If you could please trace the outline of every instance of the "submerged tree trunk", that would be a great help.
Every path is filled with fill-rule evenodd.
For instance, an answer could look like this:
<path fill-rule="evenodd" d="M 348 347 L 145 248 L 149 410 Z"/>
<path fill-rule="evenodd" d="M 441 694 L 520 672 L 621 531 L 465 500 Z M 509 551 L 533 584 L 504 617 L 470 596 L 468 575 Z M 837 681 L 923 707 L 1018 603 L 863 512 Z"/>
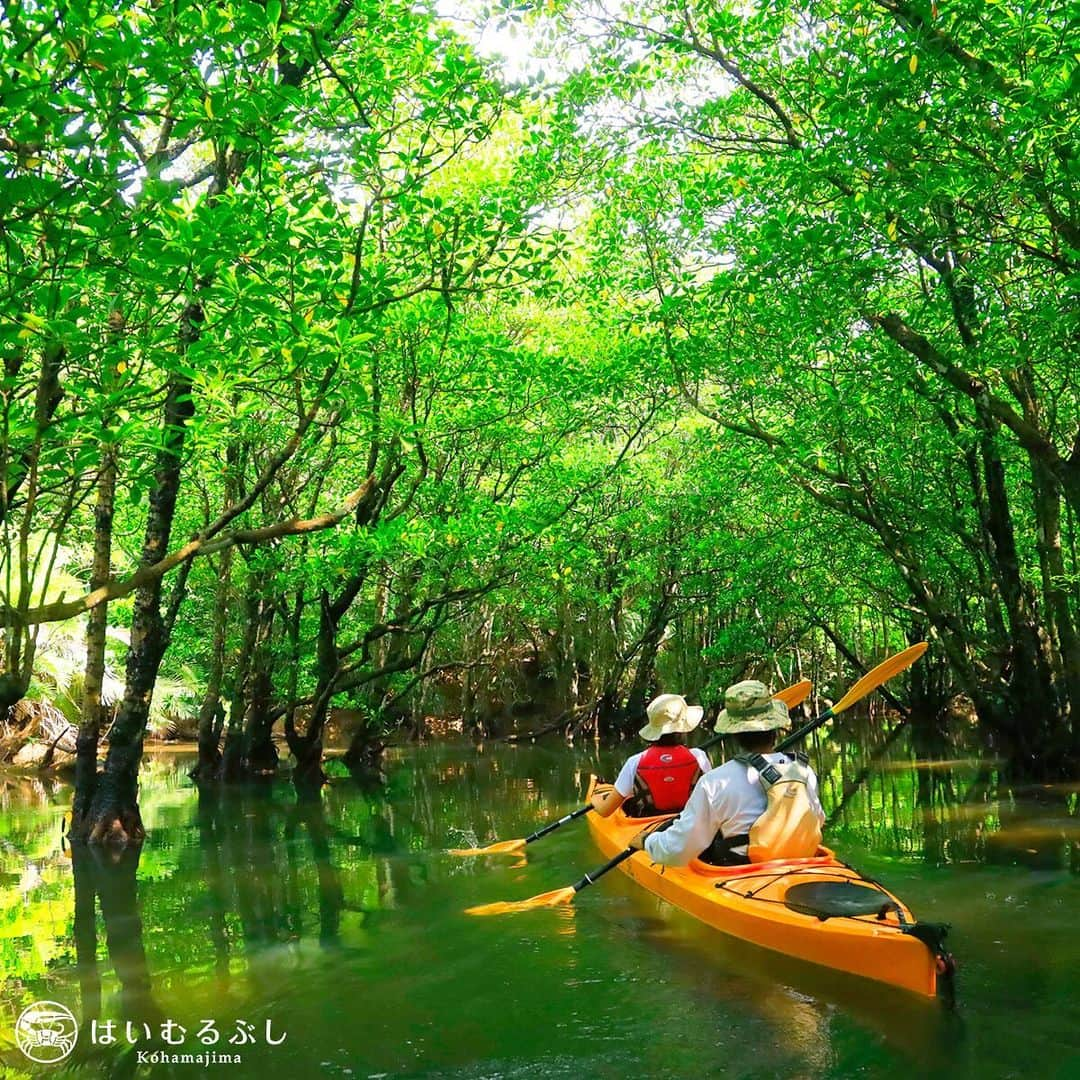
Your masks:
<path fill-rule="evenodd" d="M 96 887 L 92 863 L 92 853 L 86 845 L 77 842 L 71 845 L 71 855 L 74 899 L 73 926 L 72 932 L 76 953 L 76 969 L 80 986 L 81 1006 L 81 1015 L 83 1022 L 99 1019 L 101 1012 L 101 981 L 97 963 L 96 902 Z"/>
<path fill-rule="evenodd" d="M 348 749 L 342 759 L 354 779 L 364 781 L 376 780 L 382 777 L 382 757 L 387 745 L 372 728 L 362 725 L 353 732 Z"/>

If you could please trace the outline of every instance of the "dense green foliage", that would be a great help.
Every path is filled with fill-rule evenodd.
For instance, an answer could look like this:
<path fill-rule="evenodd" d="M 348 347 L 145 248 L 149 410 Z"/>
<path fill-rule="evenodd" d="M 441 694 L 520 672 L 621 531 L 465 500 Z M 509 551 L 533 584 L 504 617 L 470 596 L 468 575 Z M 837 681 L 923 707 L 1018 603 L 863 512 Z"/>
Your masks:
<path fill-rule="evenodd" d="M 283 719 L 299 777 L 316 782 L 331 705 L 356 708 L 351 763 L 370 763 L 389 727 L 452 711 L 480 730 L 503 729 L 515 706 L 552 711 L 559 727 L 628 726 L 658 686 L 714 701 L 734 677 L 848 679 L 846 664 L 930 635 L 936 646 L 915 691 L 932 710 L 960 691 L 1025 768 L 1049 744 L 1052 772 L 1076 760 L 1080 677 L 1075 521 L 1080 499 L 1077 384 L 1077 25 L 1070 5 L 815 2 L 803 6 L 546 4 L 502 13 L 548 73 L 517 84 L 469 39 L 468 26 L 417 5 L 235 2 L 227 5 L 5 6 L 0 17 L 0 295 L 0 512 L 4 533 L 4 703 L 28 693 L 47 625 L 88 617 L 86 697 L 80 746 L 96 754 L 107 624 L 127 633 L 126 684 L 93 817 L 121 820 L 156 678 L 193 669 L 206 683 L 200 718 L 201 775 L 242 776 L 277 764 L 270 732 Z"/>

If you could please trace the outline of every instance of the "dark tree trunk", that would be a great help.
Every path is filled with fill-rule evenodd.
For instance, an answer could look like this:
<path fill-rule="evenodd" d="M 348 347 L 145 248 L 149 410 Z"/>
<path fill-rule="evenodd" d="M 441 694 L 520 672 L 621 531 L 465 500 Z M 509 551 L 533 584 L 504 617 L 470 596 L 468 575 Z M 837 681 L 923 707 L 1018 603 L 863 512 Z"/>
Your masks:
<path fill-rule="evenodd" d="M 661 643 L 670 620 L 671 599 L 673 594 L 673 584 L 666 581 L 662 587 L 661 595 L 655 606 L 641 639 L 634 679 L 628 695 L 626 713 L 627 722 L 632 725 L 644 721 L 648 702 L 656 681 L 655 665 Z"/>
<path fill-rule="evenodd" d="M 6 446 L 0 457 L 0 465 L 4 466 L 0 492 L 0 521 L 5 521 L 17 493 L 22 492 L 17 502 L 27 507 L 18 526 L 18 552 L 13 545 L 7 557 L 18 566 L 18 578 L 16 608 L 22 614 L 30 605 L 32 588 L 29 543 L 34 519 L 33 506 L 39 492 L 38 479 L 43 441 L 64 394 L 60 379 L 65 352 L 64 346 L 53 344 L 44 349 L 35 395 L 35 422 L 33 439 L 12 462 Z M 3 671 L 0 675 L 0 718 L 6 717 L 9 709 L 25 696 L 32 677 L 37 641 L 37 627 L 28 626 L 17 616 L 4 624 Z M 5 362 L 5 374 L 16 374 L 21 363 L 21 353 L 12 368 Z M 5 406 L 10 405 L 10 394 L 4 393 Z"/>
<path fill-rule="evenodd" d="M 102 603 L 92 609 L 88 618 L 86 641 L 87 648 L 81 721 L 76 744 L 75 785 L 71 825 L 72 835 L 83 835 L 97 783 L 97 757 L 100 734 L 104 719 L 102 691 L 104 677 L 108 604 Z M 111 551 L 115 495 L 116 469 L 115 447 L 107 446 L 103 452 L 98 484 L 98 497 L 95 509 L 95 533 L 91 588 L 99 588 L 108 581 L 111 571 Z"/>
<path fill-rule="evenodd" d="M 260 775 L 276 772 L 279 760 L 279 754 L 272 737 L 274 718 L 272 710 L 272 685 L 269 668 L 269 659 L 257 658 L 256 666 L 251 678 L 251 692 L 247 719 L 248 767 L 252 774 Z"/>
<path fill-rule="evenodd" d="M 932 652 L 911 668 L 908 678 L 908 706 L 912 728 L 921 731 L 941 731 L 945 723 L 947 706 L 953 695 L 953 689 L 947 657 Z M 926 626 L 914 624 L 907 634 L 909 645 L 927 640 Z"/>
<path fill-rule="evenodd" d="M 137 777 L 150 702 L 165 646 L 165 632 L 161 612 L 161 578 L 156 578 L 136 592 L 127 661 L 125 690 L 119 713 L 110 731 L 109 750 L 83 829 L 93 843 L 108 843 L 118 846 L 140 842 L 145 835 L 137 803 Z M 163 444 L 156 461 L 155 486 L 150 496 L 141 565 L 153 565 L 167 553 L 180 484 L 186 426 L 194 411 L 191 378 L 177 373 L 170 377 L 164 411 Z M 198 305 L 189 305 L 182 318 L 181 340 L 185 347 L 195 340 L 203 315 Z"/>
<path fill-rule="evenodd" d="M 213 638 L 205 693 L 200 710 L 198 728 L 198 761 L 191 775 L 197 779 L 211 779 L 218 775 L 221 763 L 220 744 L 225 713 L 221 703 L 222 686 L 224 671 L 224 655 L 228 624 L 229 596 L 231 585 L 231 548 L 227 548 L 221 556 L 213 617 Z"/>
<path fill-rule="evenodd" d="M 299 790 L 305 792 L 320 788 L 327 779 L 322 767 L 322 758 L 323 744 L 321 736 L 321 722 L 319 722 L 319 733 L 306 734 L 297 741 L 289 744 L 295 760 L 293 772 L 293 784 Z"/>
<path fill-rule="evenodd" d="M 300 735 L 295 725 L 295 708 L 286 715 L 285 724 L 286 741 L 295 760 L 293 781 L 298 790 L 305 792 L 317 789 L 324 783 L 326 778 L 321 766 L 323 749 L 322 734 L 328 714 L 339 662 L 336 638 L 339 621 L 347 607 L 333 602 L 327 592 L 323 591 L 320 598 L 320 621 L 317 645 L 317 682 L 316 699 L 304 733 Z"/>
<path fill-rule="evenodd" d="M 1053 671 L 1047 634 L 1039 623 L 1032 588 L 1022 578 L 1007 493 L 1004 468 L 995 441 L 995 422 L 980 409 L 981 449 L 983 459 L 993 567 L 1000 589 L 1010 632 L 1010 649 L 1003 692 L 995 696 L 981 695 L 976 704 L 981 720 L 1005 738 L 1015 766 L 1033 776 L 1070 772 L 1071 735 L 1066 730 L 1063 701 Z"/>
<path fill-rule="evenodd" d="M 294 813 L 303 823 L 308 833 L 318 877 L 319 901 L 320 943 L 323 947 L 335 945 L 339 942 L 341 915 L 346 905 L 340 872 L 333 862 L 330 843 L 330 830 L 326 820 L 324 803 L 320 797 L 299 797 Z"/>
<path fill-rule="evenodd" d="M 278 764 L 278 751 L 272 740 L 273 715 L 272 708 L 272 644 L 274 620 L 274 608 L 265 600 L 260 606 L 259 623 L 249 681 L 249 690 L 245 737 L 248 773 L 255 775 L 267 775 L 276 771 Z"/>
<path fill-rule="evenodd" d="M 355 780 L 368 782 L 382 778 L 382 755 L 387 745 L 366 725 L 360 725 L 352 734 L 349 746 L 342 760 Z"/>
<path fill-rule="evenodd" d="M 199 832 L 199 846 L 203 857 L 202 870 L 206 885 L 209 931 L 215 954 L 215 969 L 220 976 L 227 976 L 229 965 L 229 937 L 226 919 L 228 889 L 223 868 L 223 860 L 227 855 L 227 827 L 225 820 L 229 811 L 222 806 L 226 791 L 219 785 L 200 784 L 198 790 L 197 824 Z"/>
<path fill-rule="evenodd" d="M 90 852 L 95 863 L 98 899 L 105 928 L 107 952 L 121 987 L 121 1013 L 126 1018 L 159 1022 L 162 1014 L 152 996 L 152 984 L 145 951 L 142 925 L 137 892 L 137 872 L 140 850 L 127 850 L 107 863 L 98 852 Z"/>
<path fill-rule="evenodd" d="M 1061 539 L 1061 507 L 1060 492 L 1055 480 L 1037 461 L 1032 460 L 1038 545 L 1042 567 L 1044 601 L 1052 630 L 1052 639 L 1056 646 L 1055 673 L 1060 681 L 1065 704 L 1063 721 L 1070 723 L 1080 706 L 1080 640 L 1066 585 L 1067 578 Z M 1080 743 L 1073 751 L 1080 750 Z"/>
<path fill-rule="evenodd" d="M 100 983 L 97 970 L 94 900 L 96 896 L 105 930 L 107 955 L 121 987 L 120 1008 L 121 1019 L 139 1025 L 147 1021 L 153 1026 L 160 1023 L 163 1016 L 152 995 L 152 984 L 145 951 L 137 888 L 137 869 L 141 852 L 136 848 L 107 854 L 76 839 L 71 847 L 76 899 L 76 939 L 84 991 L 84 1020 L 100 1013 Z M 88 999 L 94 1011 L 86 1012 Z"/>
<path fill-rule="evenodd" d="M 622 619 L 623 599 L 620 582 L 616 570 L 617 564 L 613 561 L 607 568 L 604 576 L 597 584 L 597 591 L 609 594 L 612 598 L 610 605 L 603 613 L 597 636 L 601 648 L 594 650 L 593 674 L 598 686 L 597 699 L 594 709 L 597 733 L 601 735 L 619 730 L 624 717 L 620 689 L 626 666 L 620 659 L 620 642 L 622 635 Z"/>
<path fill-rule="evenodd" d="M 1061 536 L 1061 516 L 1062 488 L 1060 480 L 1038 455 L 1031 453 L 1029 457 L 1033 489 L 1037 547 L 1041 568 L 1044 617 L 1051 645 L 1051 664 L 1062 704 L 1061 725 L 1063 729 L 1071 729 L 1073 716 L 1080 707 L 1080 644 L 1074 611 L 1075 589 L 1070 599 Z M 1019 363 L 1009 374 L 1010 387 L 1023 405 L 1025 418 L 1035 426 L 1044 425 L 1043 411 L 1033 371 L 1028 363 Z M 1080 731 L 1073 738 L 1073 754 L 1080 750 Z"/>
<path fill-rule="evenodd" d="M 227 724 L 221 766 L 221 778 L 229 783 L 243 779 L 246 765 L 245 728 L 244 722 L 247 687 L 259 624 L 259 601 L 253 596 L 247 596 L 245 603 L 245 614 L 246 618 L 240 653 L 236 664 L 231 699 L 229 718 Z"/>

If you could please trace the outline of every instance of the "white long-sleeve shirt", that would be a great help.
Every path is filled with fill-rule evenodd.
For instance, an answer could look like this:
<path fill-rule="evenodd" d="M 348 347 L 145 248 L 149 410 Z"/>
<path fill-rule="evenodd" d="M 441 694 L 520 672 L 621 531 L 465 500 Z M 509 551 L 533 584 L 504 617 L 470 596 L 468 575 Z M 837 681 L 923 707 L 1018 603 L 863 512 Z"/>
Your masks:
<path fill-rule="evenodd" d="M 732 836 L 746 833 L 767 807 L 767 797 L 758 780 L 758 771 L 736 760 L 731 760 L 701 776 L 682 812 L 666 830 L 648 835 L 643 849 L 655 862 L 672 866 L 684 866 L 703 852 L 718 834 Z M 811 768 L 806 791 L 811 804 L 823 824 L 824 814 L 820 802 L 816 775 Z M 763 755 L 772 763 L 782 765 L 794 760 L 781 752 Z M 734 849 L 737 854 L 746 854 L 746 845 Z"/>

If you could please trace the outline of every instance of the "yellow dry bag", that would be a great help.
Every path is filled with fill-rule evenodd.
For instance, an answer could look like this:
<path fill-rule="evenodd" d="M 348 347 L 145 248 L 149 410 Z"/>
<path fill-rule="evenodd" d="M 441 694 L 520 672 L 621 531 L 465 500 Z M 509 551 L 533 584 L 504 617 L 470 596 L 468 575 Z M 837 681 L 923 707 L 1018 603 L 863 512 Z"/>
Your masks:
<path fill-rule="evenodd" d="M 767 808 L 750 829 L 747 851 L 750 862 L 755 863 L 778 859 L 804 858 L 815 855 L 822 839 L 819 819 L 810 801 L 807 784 L 810 774 L 809 766 L 798 758 L 784 765 L 775 765 L 759 754 L 738 755 L 737 760 L 755 769 L 767 799 Z"/>

